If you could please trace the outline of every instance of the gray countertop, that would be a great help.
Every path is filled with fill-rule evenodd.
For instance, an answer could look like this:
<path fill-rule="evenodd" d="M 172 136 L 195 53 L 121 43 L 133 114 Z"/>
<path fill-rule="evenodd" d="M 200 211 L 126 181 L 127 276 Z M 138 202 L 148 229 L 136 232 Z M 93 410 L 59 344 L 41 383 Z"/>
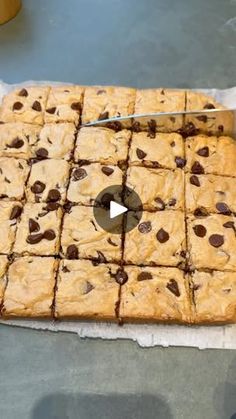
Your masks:
<path fill-rule="evenodd" d="M 18 82 L 30 79 L 67 81 L 82 84 L 106 84 L 129 85 L 140 87 L 166 86 L 185 87 L 213 87 L 224 88 L 236 85 L 236 0 L 86 0 L 23 0 L 24 8 L 16 18 L 0 28 L 0 78 L 9 83 Z M 43 332 L 10 327 L 0 325 L 0 417 L 4 419 L 91 419 L 96 418 L 159 419 L 225 419 L 236 418 L 236 352 L 227 350 L 200 350 L 187 348 L 159 348 L 141 349 L 134 342 L 120 341 L 82 340 L 72 334 Z"/>

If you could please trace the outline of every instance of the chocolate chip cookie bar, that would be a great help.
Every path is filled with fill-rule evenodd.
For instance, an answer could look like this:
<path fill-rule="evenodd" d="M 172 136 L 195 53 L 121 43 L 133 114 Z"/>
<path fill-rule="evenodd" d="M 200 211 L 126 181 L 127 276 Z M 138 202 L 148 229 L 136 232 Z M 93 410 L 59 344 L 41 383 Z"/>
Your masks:
<path fill-rule="evenodd" d="M 46 256 L 53 255 L 57 255 L 59 251 L 60 241 L 60 234 L 62 214 L 61 208 L 55 203 L 33 204 L 29 203 L 25 205 L 17 231 L 15 244 L 13 250 L 17 255 L 42 255 Z"/>
<path fill-rule="evenodd" d="M 206 133 L 209 135 L 226 135 L 231 134 L 233 127 L 233 115 L 230 111 L 215 113 L 208 112 L 213 109 L 227 109 L 219 103 L 218 103 L 211 97 L 201 93 L 192 91 L 186 91 L 186 110 L 191 111 L 206 110 L 206 114 L 203 113 L 195 115 L 194 114 L 186 115 L 185 122 L 185 128 L 187 132 L 191 132 L 195 133 L 202 132 Z"/>
<path fill-rule="evenodd" d="M 126 185 L 137 193 L 141 200 L 142 204 L 144 210 L 151 210 L 178 209 L 184 210 L 184 173 L 180 168 L 173 171 L 162 169 L 155 169 L 135 166 L 131 166 L 127 172 L 127 176 Z M 128 207 L 134 209 L 140 209 L 135 207 L 136 201 L 128 198 Z"/>
<path fill-rule="evenodd" d="M 211 324 L 218 323 L 236 323 L 236 272 L 225 272 L 213 271 L 211 272 L 195 271 L 192 276 L 192 284 L 194 303 L 194 314 L 193 318 L 195 323 L 207 323 Z"/>
<path fill-rule="evenodd" d="M 27 124 L 19 122 L 15 123 L 10 123 L 0 124 L 0 157 L 12 157 L 19 158 L 28 159 L 32 157 L 32 148 L 34 144 L 38 141 L 41 127 L 39 125 Z"/>
<path fill-rule="evenodd" d="M 225 176 L 229 176 L 236 177 L 236 141 L 229 137 L 220 137 L 201 135 L 190 137 L 186 139 L 186 169 L 187 171 L 197 175 L 202 174 L 215 174 Z"/>
<path fill-rule="evenodd" d="M 147 167 L 160 168 L 160 167 L 170 169 L 183 168 L 186 162 L 185 159 L 183 139 L 181 135 L 174 133 L 157 133 L 153 139 L 147 132 L 140 132 L 138 133 L 133 133 L 132 138 L 129 155 L 130 165 L 147 166 Z"/>
<path fill-rule="evenodd" d="M 76 162 L 85 160 L 89 162 L 98 162 L 102 164 L 119 164 L 123 162 L 127 159 L 128 149 L 128 145 L 130 140 L 131 134 L 131 130 L 123 130 L 116 132 L 110 129 L 103 127 L 84 127 L 78 132 L 75 151 L 74 158 Z"/>
<path fill-rule="evenodd" d="M 116 234 L 110 233 L 101 228 L 94 217 L 93 207 L 73 206 L 68 213 L 65 214 L 62 233 L 61 242 L 63 256 L 68 259 L 89 258 L 96 260 L 99 262 L 114 261 L 121 261 L 121 234 Z M 101 213 L 104 212 L 104 218 L 105 216 L 105 209 L 100 208 Z M 119 226 L 119 219 L 118 221 L 117 220 Z"/>
<path fill-rule="evenodd" d="M 38 139 L 33 148 L 33 156 L 39 159 L 44 159 L 48 158 L 53 159 L 62 159 L 69 160 L 73 157 L 73 153 L 75 138 L 75 128 L 74 124 L 70 123 L 59 123 L 55 124 L 45 124 L 40 132 Z"/>
<path fill-rule="evenodd" d="M 236 236 L 235 232 L 236 226 L 236 221 L 235 217 L 218 214 L 212 214 L 206 217 L 196 217 L 193 215 L 188 215 L 187 219 L 188 233 L 188 249 L 190 261 L 190 267 L 193 269 L 200 269 L 205 268 L 219 270 L 229 270 L 236 271 Z"/>
<path fill-rule="evenodd" d="M 20 159 L 8 158 L 0 157 L 0 198 L 8 200 L 19 200 L 23 199 L 25 192 L 25 185 L 29 174 L 30 168 L 26 160 Z"/>
<path fill-rule="evenodd" d="M 64 86 L 55 86 L 51 87 L 50 91 L 46 105 L 45 120 L 46 123 L 68 122 L 72 122 L 78 125 L 82 108 L 84 88 L 81 86 L 77 86 L 66 85 Z"/>
<path fill-rule="evenodd" d="M 51 317 L 52 313 L 52 307 L 54 296 L 55 279 L 58 262 L 56 259 L 47 257 L 46 258 L 36 257 L 25 257 L 21 258 L 18 258 L 10 265 L 7 277 L 8 277 L 8 281 L 3 301 L 2 314 L 5 317 L 30 317 L 34 318 L 41 317 Z"/>
<path fill-rule="evenodd" d="M 199 214 L 201 213 L 206 215 L 210 213 L 220 213 L 225 215 L 229 215 L 232 213 L 236 213 L 236 198 L 235 179 L 228 177 L 212 175 L 196 175 L 187 173 L 185 178 L 186 182 L 186 207 L 188 212 Z"/>
<path fill-rule="evenodd" d="M 43 125 L 44 119 L 44 115 L 46 103 L 50 88 L 47 86 L 33 86 L 15 90 L 10 93 L 3 98 L 3 101 L 0 116 L 0 121 L 7 122 L 22 122 L 26 123 Z"/>
<path fill-rule="evenodd" d="M 67 199 L 71 202 L 79 204 L 88 205 L 95 204 L 96 199 L 99 192 L 108 187 L 115 185 L 122 185 L 123 181 L 123 173 L 121 169 L 117 166 L 107 165 L 102 165 L 98 163 L 93 163 L 80 166 L 80 164 L 75 165 L 72 171 L 70 182 L 67 195 Z M 96 204 L 100 204 L 97 202 L 96 200 Z"/>
<path fill-rule="evenodd" d="M 161 88 L 159 89 L 143 89 L 137 90 L 136 96 L 135 107 L 135 114 L 145 114 L 163 112 L 181 112 L 185 110 L 185 91 L 183 90 L 165 89 Z M 157 123 L 151 119 L 147 121 L 143 119 L 135 118 L 134 128 L 137 130 L 146 129 L 144 130 L 151 129 L 151 131 L 170 132 L 176 131 L 183 127 L 183 115 L 171 115 L 170 116 L 160 117 Z"/>
<path fill-rule="evenodd" d="M 136 228 L 125 234 L 124 255 L 124 262 L 139 265 L 148 265 L 153 266 L 157 265 L 164 266 L 184 266 L 186 245 L 185 238 L 184 213 L 177 211 L 165 210 L 167 211 L 155 212 L 144 212 L 141 221 Z M 129 217 L 135 216 L 135 212 L 130 212 L 128 216 Z"/>
<path fill-rule="evenodd" d="M 9 261 L 7 257 L 8 256 L 1 255 L 0 258 L 0 310 L 1 312 L 1 308 L 4 294 L 7 282 L 6 274 Z"/>
<path fill-rule="evenodd" d="M 143 267 L 132 267 L 128 266 L 124 268 L 128 278 L 127 282 L 121 287 L 121 297 L 119 315 L 122 319 L 130 321 L 137 321 L 166 322 L 190 322 L 191 316 L 190 294 L 187 280 L 185 279 L 183 271 L 175 268 Z"/>
<path fill-rule="evenodd" d="M 114 117 L 121 116 L 125 116 L 132 115 L 134 111 L 135 98 L 136 90 L 131 88 L 110 86 L 98 86 L 96 87 L 89 87 L 85 88 L 84 101 L 82 115 L 82 123 L 84 124 L 98 120 L 98 119 L 103 120 Z M 119 129 L 122 127 L 130 127 L 130 120 L 126 121 L 122 121 L 122 123 L 117 123 L 109 125 L 109 128 L 115 129 Z"/>
<path fill-rule="evenodd" d="M 26 191 L 26 195 L 27 201 L 32 203 L 49 202 L 64 202 L 69 179 L 70 164 L 65 160 L 47 159 L 40 161 L 36 161 L 32 166 L 30 175 L 27 184 Z M 0 166 L 1 168 L 1 161 Z"/>
<path fill-rule="evenodd" d="M 119 267 L 113 264 L 102 264 L 94 265 L 91 261 L 83 260 L 62 260 L 60 266 L 57 283 L 57 287 L 55 303 L 55 311 L 56 317 L 61 318 L 75 317 L 87 319 L 108 320 L 116 320 L 116 311 L 119 294 L 119 285 L 116 281 L 116 277 Z"/>
<path fill-rule="evenodd" d="M 16 229 L 21 215 L 22 209 L 22 204 L 19 202 L 13 202 L 15 201 L 8 202 L 4 201 L 0 201 L 0 229 L 1 233 L 0 248 L 0 253 L 4 254 L 8 254 L 10 253 L 15 240 Z"/>

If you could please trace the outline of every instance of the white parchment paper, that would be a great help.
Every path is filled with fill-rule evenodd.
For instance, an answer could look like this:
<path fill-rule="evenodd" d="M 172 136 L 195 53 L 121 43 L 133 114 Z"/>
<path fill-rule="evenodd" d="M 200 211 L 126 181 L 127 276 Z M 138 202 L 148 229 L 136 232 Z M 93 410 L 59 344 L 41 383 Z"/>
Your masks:
<path fill-rule="evenodd" d="M 0 320 L 0 323 L 15 326 L 42 330 L 59 331 L 76 333 L 83 338 L 97 338 L 114 340 L 115 339 L 130 339 L 137 342 L 141 347 L 164 346 L 162 347 L 175 346 L 196 347 L 200 349 L 215 348 L 236 349 L 236 325 L 216 326 L 188 326 L 176 325 L 154 324 L 126 324 L 122 326 L 113 323 L 91 322 L 74 321 L 22 320 Z M 197 89 L 214 97 L 219 102 L 230 108 L 236 108 L 236 87 L 224 90 L 212 89 Z M 48 84 L 53 85 L 62 83 L 40 81 L 29 81 L 15 85 L 10 85 L 0 81 L 0 103 L 4 95 L 14 88 L 38 84 Z"/>

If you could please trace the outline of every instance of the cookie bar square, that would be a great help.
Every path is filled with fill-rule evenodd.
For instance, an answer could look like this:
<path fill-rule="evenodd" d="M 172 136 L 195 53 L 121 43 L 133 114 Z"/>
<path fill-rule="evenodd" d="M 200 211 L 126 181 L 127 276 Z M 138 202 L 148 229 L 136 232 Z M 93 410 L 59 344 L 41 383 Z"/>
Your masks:
<path fill-rule="evenodd" d="M 91 205 L 95 203 L 98 194 L 104 189 L 111 186 L 118 185 L 122 185 L 123 181 L 123 173 L 121 169 L 117 166 L 106 165 L 102 165 L 98 163 L 94 163 L 90 164 L 81 166 L 79 165 L 75 165 L 72 171 L 70 182 L 67 195 L 67 199 L 71 202 L 86 205 Z"/>
<path fill-rule="evenodd" d="M 201 212 L 206 214 L 209 213 L 219 213 L 230 216 L 231 212 L 236 213 L 236 196 L 235 179 L 228 177 L 212 175 L 196 175 L 187 173 L 185 178 L 186 180 L 186 207 L 188 212 L 197 213 Z"/>
<path fill-rule="evenodd" d="M 37 141 L 39 137 L 40 129 L 40 125 L 27 124 L 19 122 L 15 123 L 10 123 L 0 124 L 0 157 L 12 157 L 19 158 L 28 159 L 32 157 L 32 147 Z"/>
<path fill-rule="evenodd" d="M 83 127 L 79 132 L 77 136 L 76 146 L 75 151 L 74 158 L 76 162 L 81 160 L 85 160 L 91 162 L 98 162 L 104 164 L 116 164 L 124 162 L 127 158 L 129 141 L 132 133 L 128 130 L 123 130 L 116 132 L 110 129 L 103 127 Z"/>
<path fill-rule="evenodd" d="M 125 237 L 124 256 L 125 262 L 140 265 L 148 265 L 179 266 L 183 266 L 185 259 L 185 252 L 186 248 L 185 237 L 184 213 L 177 211 L 165 210 L 167 211 L 155 212 L 144 212 L 141 221 L 136 228 L 127 233 Z M 129 212 L 127 217 L 132 217 L 128 220 L 129 224 L 134 216 L 135 218 L 135 212 Z"/>
<path fill-rule="evenodd" d="M 69 180 L 69 176 L 70 166 L 68 162 L 64 160 L 46 159 L 47 160 L 38 161 L 32 165 L 32 167 L 28 182 L 27 181 L 26 195 L 27 201 L 32 203 L 49 202 L 62 202 L 65 200 L 67 187 Z"/>
<path fill-rule="evenodd" d="M 121 234 L 117 234 L 113 233 L 116 227 L 115 222 L 110 228 L 111 233 L 106 231 L 99 226 L 95 219 L 92 207 L 75 206 L 71 208 L 69 213 L 65 214 L 61 240 L 62 252 L 64 256 L 69 259 L 90 258 L 101 262 L 112 261 L 120 261 L 121 257 Z M 101 217 L 105 214 L 105 210 L 100 207 Z M 119 226 L 119 220 L 117 222 Z"/>
<path fill-rule="evenodd" d="M 119 116 L 125 116 L 132 115 L 134 111 L 135 98 L 136 90 L 132 88 L 111 86 L 96 86 L 85 88 L 83 111 L 82 112 L 82 123 L 84 124 L 95 121 L 99 119 L 101 120 Z M 108 127 L 112 128 L 131 127 L 131 121 L 122 121 L 122 123 L 111 125 Z"/>
<path fill-rule="evenodd" d="M 125 271 L 128 276 L 128 280 L 121 288 L 121 298 L 119 315 L 123 320 L 140 321 L 163 322 L 190 322 L 191 315 L 190 296 L 188 283 L 184 276 L 184 272 L 178 269 L 174 268 L 144 267 L 130 267 L 126 266 Z"/>
<path fill-rule="evenodd" d="M 227 272 L 213 271 L 211 272 L 195 271 L 192 276 L 192 284 L 194 300 L 194 321 L 197 323 L 236 323 L 236 272 Z"/>
<path fill-rule="evenodd" d="M 118 270 L 118 266 L 111 264 L 103 264 L 93 265 L 91 261 L 83 260 L 61 260 L 57 283 L 57 287 L 55 305 L 55 313 L 58 318 L 74 317 L 88 319 L 94 319 L 105 320 L 103 319 L 115 320 L 116 316 L 116 310 L 119 292 L 119 284 L 116 282 L 115 277 Z"/>
<path fill-rule="evenodd" d="M 10 201 L 12 202 L 0 201 L 0 229 L 1 233 L 0 248 L 0 253 L 5 254 L 10 253 L 15 240 L 16 229 L 22 210 L 22 204 L 19 202 Z"/>
<path fill-rule="evenodd" d="M 236 225 L 236 221 L 235 217 L 218 214 L 213 214 L 206 217 L 196 217 L 193 215 L 188 215 L 187 219 L 188 233 L 188 250 L 190 261 L 190 267 L 193 269 L 203 269 L 205 268 L 219 270 L 229 270 L 236 271 L 236 237 L 235 233 Z"/>
<path fill-rule="evenodd" d="M 52 159 L 62 159 L 69 160 L 72 158 L 74 146 L 75 138 L 75 128 L 74 124 L 70 123 L 59 123 L 55 124 L 45 124 L 42 129 L 39 136 L 38 140 L 34 148 L 34 155 L 39 159 L 51 158 Z"/>
<path fill-rule="evenodd" d="M 153 210 L 176 209 L 184 210 L 184 173 L 180 168 L 173 171 L 162 169 L 155 169 L 135 166 L 131 166 L 127 172 L 127 178 L 126 185 L 137 193 L 141 201 L 144 210 Z M 129 208 L 136 209 L 140 209 L 134 206 L 138 204 L 129 198 L 127 200 Z"/>
<path fill-rule="evenodd" d="M 51 317 L 52 313 L 52 307 L 54 296 L 55 279 L 58 261 L 53 258 L 45 257 L 46 258 L 36 257 L 21 257 L 23 258 L 18 258 L 10 265 L 8 273 L 8 282 L 5 292 L 2 311 L 2 315 L 5 317 Z"/>
<path fill-rule="evenodd" d="M 0 258 L 0 309 L 1 311 L 1 307 L 5 290 L 7 282 L 6 274 L 9 263 L 7 256 L 1 255 Z"/>
<path fill-rule="evenodd" d="M 0 160 L 0 198 L 10 200 L 19 200 L 23 199 L 25 191 L 25 186 L 26 182 L 30 169 L 30 168 L 26 161 L 22 159 L 6 158 L 2 157 Z"/>
<path fill-rule="evenodd" d="M 6 95 L 3 99 L 2 107 L 0 115 L 0 121 L 7 122 L 22 122 L 26 123 L 43 125 L 44 119 L 44 114 L 46 102 L 49 92 L 50 88 L 47 86 L 33 86 L 31 87 L 21 88 L 13 91 Z"/>
<path fill-rule="evenodd" d="M 236 177 L 236 142 L 233 138 L 227 137 L 219 137 L 219 138 L 212 136 L 199 135 L 197 136 L 187 138 L 186 143 L 186 157 L 187 161 L 186 166 L 186 170 L 195 174 L 214 174 Z"/>
<path fill-rule="evenodd" d="M 143 89 L 137 90 L 136 96 L 135 107 L 135 114 L 145 114 L 163 112 L 180 112 L 185 110 L 185 90 L 166 89 L 160 88 L 158 89 Z M 169 115 L 171 116 L 159 117 L 157 120 L 155 129 L 162 132 L 172 132 L 182 128 L 183 124 L 183 115 Z M 153 126 L 152 117 L 150 120 L 135 118 L 135 123 L 134 127 L 140 129 L 147 129 Z"/>
<path fill-rule="evenodd" d="M 79 122 L 82 107 L 83 99 L 84 88 L 82 86 L 74 85 L 66 85 L 64 86 L 55 86 L 51 87 L 46 106 L 45 119 L 45 123 L 66 122 L 72 122 L 76 124 Z"/>
<path fill-rule="evenodd" d="M 211 110 L 216 108 L 219 109 L 226 109 L 224 106 L 217 102 L 211 97 L 202 93 L 198 92 L 190 91 L 186 91 L 186 110 L 191 111 L 206 110 L 206 113 L 186 115 L 185 124 L 185 128 L 187 132 L 190 131 L 198 131 L 203 132 L 209 134 L 220 135 L 224 134 L 229 135 L 232 133 L 233 127 L 233 113 L 229 111 L 220 112 L 214 113 L 208 112 Z"/>
<path fill-rule="evenodd" d="M 62 214 L 62 209 L 53 203 L 45 204 L 33 204 L 29 203 L 25 205 L 17 231 L 15 244 L 13 250 L 16 254 L 27 255 L 42 255 L 46 256 L 53 255 L 57 255 L 59 251 L 60 241 L 60 234 Z"/>
<path fill-rule="evenodd" d="M 155 138 L 151 138 L 147 132 L 142 132 L 138 133 L 133 133 L 129 155 L 130 165 L 135 165 L 151 167 L 157 168 L 159 167 L 171 169 L 179 168 L 183 168 L 185 165 L 184 150 L 184 146 L 183 139 L 180 134 L 174 133 L 159 133 L 155 135 Z"/>

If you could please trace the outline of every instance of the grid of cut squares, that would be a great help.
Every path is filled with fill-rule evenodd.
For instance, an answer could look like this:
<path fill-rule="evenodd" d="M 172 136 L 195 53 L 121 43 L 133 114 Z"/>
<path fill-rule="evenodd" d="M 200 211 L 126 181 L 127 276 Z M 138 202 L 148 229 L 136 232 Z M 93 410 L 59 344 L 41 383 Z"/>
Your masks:
<path fill-rule="evenodd" d="M 211 98 L 186 92 L 161 89 L 142 91 L 126 88 L 83 88 L 78 86 L 23 88 L 7 96 L 0 111 L 0 135 L 2 139 L 0 146 L 0 221 L 4 232 L 0 260 L 0 302 L 3 316 L 44 317 L 73 317 L 114 320 L 118 317 L 125 320 L 134 320 L 192 322 L 220 322 L 235 321 L 235 282 L 236 260 L 234 187 L 236 151 L 235 141 L 228 137 L 208 137 L 201 135 L 185 139 L 177 132 L 185 124 L 190 125 L 190 132 L 201 130 L 223 134 L 230 131 L 232 123 L 230 112 L 209 119 L 209 114 L 202 118 L 171 117 L 163 121 L 165 127 L 135 121 L 132 132 L 130 124 L 112 124 L 105 127 L 85 127 L 78 130 L 79 123 L 115 116 L 149 112 L 204 108 L 208 110 L 220 106 Z M 97 193 L 108 186 L 125 183 L 138 193 L 143 203 L 143 217 L 136 228 L 124 236 L 105 232 L 95 221 L 93 211 Z M 222 302 L 221 310 L 218 302 L 210 312 L 208 304 L 215 299 Z M 136 207 L 128 215 L 134 218 Z M 185 274 L 186 262 L 190 272 Z M 13 261 L 6 258 L 13 253 Z"/>

